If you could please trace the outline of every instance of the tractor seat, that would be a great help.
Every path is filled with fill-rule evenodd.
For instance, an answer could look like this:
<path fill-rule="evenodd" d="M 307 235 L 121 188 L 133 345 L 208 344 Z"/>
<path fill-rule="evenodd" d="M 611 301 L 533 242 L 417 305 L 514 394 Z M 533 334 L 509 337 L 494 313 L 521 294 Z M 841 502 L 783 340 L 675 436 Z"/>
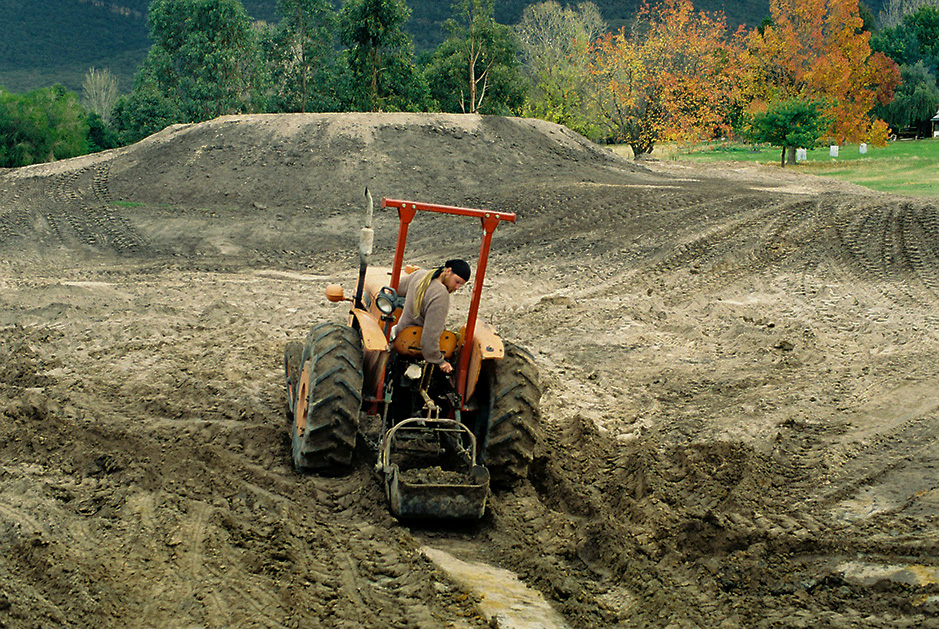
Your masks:
<path fill-rule="evenodd" d="M 398 331 L 392 343 L 392 347 L 400 354 L 411 357 L 418 358 L 422 356 L 421 345 L 421 339 L 423 328 L 419 326 L 410 326 Z M 453 332 L 445 330 L 440 337 L 440 347 L 445 359 L 449 359 L 454 353 L 458 345 L 458 336 Z"/>

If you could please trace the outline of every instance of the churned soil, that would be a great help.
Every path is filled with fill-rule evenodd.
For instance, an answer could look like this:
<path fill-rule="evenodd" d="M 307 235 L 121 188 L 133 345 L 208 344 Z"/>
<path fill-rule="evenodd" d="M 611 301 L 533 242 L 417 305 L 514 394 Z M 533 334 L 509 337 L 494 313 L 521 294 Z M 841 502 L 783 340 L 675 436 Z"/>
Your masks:
<path fill-rule="evenodd" d="M 339 114 L 226 117 L 202 124 L 172 127 L 128 148 L 0 173 L 0 627 L 484 627 L 475 596 L 451 580 L 420 549 L 429 547 L 510 570 L 549 601 L 571 627 L 939 627 L 939 212 L 936 201 L 891 196 L 778 168 L 626 161 L 559 126 L 533 120 L 449 115 Z M 541 437 L 528 483 L 493 494 L 482 522 L 457 526 L 401 524 L 390 515 L 366 446 L 353 473 L 339 477 L 299 476 L 291 466 L 282 367 L 284 346 L 323 321 L 343 321 L 346 312 L 322 297 L 327 282 L 353 287 L 367 186 L 376 200 L 387 197 L 516 212 L 495 231 L 480 316 L 534 355 L 543 385 Z M 477 220 L 421 215 L 411 224 L 407 258 L 428 267 L 454 256 L 476 259 L 482 231 Z M 397 215 L 375 208 L 375 264 L 389 264 L 396 236 Z M 468 288 L 453 296 L 454 324 L 470 303 Z"/>

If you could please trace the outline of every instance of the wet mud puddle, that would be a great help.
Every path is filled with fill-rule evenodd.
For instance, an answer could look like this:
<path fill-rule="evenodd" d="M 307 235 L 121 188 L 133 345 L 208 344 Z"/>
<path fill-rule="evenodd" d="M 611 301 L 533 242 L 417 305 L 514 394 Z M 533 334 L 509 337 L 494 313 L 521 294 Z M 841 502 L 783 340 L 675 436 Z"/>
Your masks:
<path fill-rule="evenodd" d="M 423 546 L 420 551 L 454 582 L 477 597 L 480 611 L 492 627 L 502 629 L 567 629 L 568 625 L 541 594 L 522 583 L 515 574 L 507 570 L 482 563 L 463 560 L 442 549 Z"/>

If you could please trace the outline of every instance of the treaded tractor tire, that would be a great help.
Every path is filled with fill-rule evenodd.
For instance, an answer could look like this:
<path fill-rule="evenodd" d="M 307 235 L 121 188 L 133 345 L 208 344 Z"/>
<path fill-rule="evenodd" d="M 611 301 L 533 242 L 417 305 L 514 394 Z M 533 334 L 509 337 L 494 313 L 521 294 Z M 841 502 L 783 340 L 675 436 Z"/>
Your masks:
<path fill-rule="evenodd" d="M 363 383 L 361 343 L 359 333 L 353 328 L 333 323 L 324 323 L 314 327 L 307 337 L 300 359 L 291 424 L 292 455 L 295 468 L 301 472 L 316 472 L 328 474 L 341 474 L 350 471 L 358 429 L 358 417 L 362 401 L 361 394 Z M 289 363 L 291 359 L 289 355 L 285 359 Z"/>
<path fill-rule="evenodd" d="M 500 487 L 509 487 L 526 478 L 532 461 L 540 425 L 540 403 L 541 393 L 538 370 L 531 353 L 511 343 L 505 341 L 505 356 L 500 360 L 486 361 L 489 390 L 488 432 L 484 440 L 482 461 L 489 469 L 493 485 Z"/>

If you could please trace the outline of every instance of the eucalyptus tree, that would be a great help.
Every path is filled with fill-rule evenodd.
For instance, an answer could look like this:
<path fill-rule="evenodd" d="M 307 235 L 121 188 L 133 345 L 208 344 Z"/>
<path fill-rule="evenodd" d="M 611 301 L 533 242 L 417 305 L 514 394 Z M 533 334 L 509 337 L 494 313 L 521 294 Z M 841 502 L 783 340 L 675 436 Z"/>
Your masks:
<path fill-rule="evenodd" d="M 259 59 L 256 32 L 240 0 L 153 0 L 149 6 L 148 22 L 152 44 L 147 56 L 135 77 L 133 92 L 118 99 L 112 111 L 114 125 L 124 143 L 136 141 L 173 123 L 204 121 L 221 115 L 252 112 L 258 107 Z"/>
<path fill-rule="evenodd" d="M 519 43 L 522 72 L 528 80 L 529 88 L 523 114 L 563 124 L 588 136 L 597 135 L 593 130 L 597 125 L 591 106 L 590 45 L 607 30 L 607 26 L 597 6 L 591 2 L 583 2 L 575 6 L 563 7 L 554 0 L 527 5 L 514 29 Z"/>
<path fill-rule="evenodd" d="M 153 45 L 146 61 L 152 68 L 152 75 L 163 92 L 178 101 L 190 121 L 202 121 L 224 114 L 248 112 L 250 108 L 258 62 L 256 41 L 249 17 L 240 0 L 155 0 L 151 3 L 148 19 Z"/>
<path fill-rule="evenodd" d="M 278 0 L 278 10 L 282 20 L 262 35 L 263 67 L 267 74 L 268 84 L 267 111 L 281 112 L 334 111 L 344 108 L 348 87 L 343 83 L 348 74 L 346 65 L 340 57 L 337 44 L 338 15 L 329 0 Z"/>
<path fill-rule="evenodd" d="M 446 111 L 469 113 L 510 113 L 519 109 L 524 101 L 525 88 L 519 72 L 517 56 L 518 44 L 510 28 L 495 21 L 493 0 L 457 0 L 452 6 L 455 15 L 444 24 L 449 36 L 433 54 L 425 69 L 432 95 L 440 108 Z"/>
<path fill-rule="evenodd" d="M 403 28 L 411 14 L 405 0 L 344 0 L 339 15 L 340 41 L 346 48 L 345 54 L 352 77 L 353 108 L 371 111 L 394 110 L 423 110 L 428 102 L 426 83 L 413 62 L 413 42 Z"/>

